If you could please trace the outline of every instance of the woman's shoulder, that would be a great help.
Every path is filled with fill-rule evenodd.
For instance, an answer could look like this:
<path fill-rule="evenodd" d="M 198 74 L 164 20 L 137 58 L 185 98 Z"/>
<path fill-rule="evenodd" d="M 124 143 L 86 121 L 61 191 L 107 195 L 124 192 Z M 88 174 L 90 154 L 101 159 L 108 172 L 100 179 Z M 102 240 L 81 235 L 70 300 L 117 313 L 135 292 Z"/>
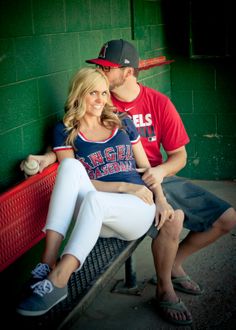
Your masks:
<path fill-rule="evenodd" d="M 117 113 L 122 123 L 122 125 L 127 126 L 133 125 L 133 121 L 132 120 L 128 114 L 123 112 L 119 112 Z"/>
<path fill-rule="evenodd" d="M 67 132 L 66 127 L 62 120 L 61 120 L 57 122 L 54 127 L 54 134 L 59 134 L 65 136 L 67 136 Z"/>
<path fill-rule="evenodd" d="M 131 142 L 137 140 L 138 137 L 139 139 L 139 134 L 131 118 L 125 113 L 121 120 L 122 121 L 122 125 L 124 130 L 128 135 L 130 139 Z"/>
<path fill-rule="evenodd" d="M 56 122 L 54 126 L 55 130 L 64 130 L 66 128 L 62 120 L 60 120 Z"/>
<path fill-rule="evenodd" d="M 55 127 L 65 127 L 65 126 L 62 120 L 58 120 L 55 124 Z"/>

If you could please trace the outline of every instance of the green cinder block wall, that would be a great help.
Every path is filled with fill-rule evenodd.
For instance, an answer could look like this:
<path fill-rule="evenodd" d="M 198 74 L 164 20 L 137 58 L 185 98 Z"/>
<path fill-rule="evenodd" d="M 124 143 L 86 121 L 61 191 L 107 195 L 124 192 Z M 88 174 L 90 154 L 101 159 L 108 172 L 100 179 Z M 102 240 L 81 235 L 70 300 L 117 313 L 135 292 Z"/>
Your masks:
<path fill-rule="evenodd" d="M 200 88 L 190 88 L 189 80 L 199 67 L 192 63 L 178 51 L 171 53 L 172 45 L 168 36 L 172 24 L 170 19 L 174 3 L 164 0 L 7 0 L 2 0 L 0 6 L 0 135 L 1 141 L 0 156 L 3 161 L 0 164 L 0 186 L 1 192 L 24 178 L 19 168 L 20 161 L 28 155 L 42 153 L 50 142 L 50 130 L 54 124 L 62 115 L 70 79 L 75 72 L 85 64 L 86 59 L 96 56 L 102 44 L 109 39 L 123 38 L 132 42 L 138 49 L 142 59 L 163 55 L 169 57 L 173 54 L 176 60 L 173 64 L 158 67 L 140 73 L 140 82 L 159 90 L 172 98 L 176 105 L 191 138 L 191 143 L 188 147 L 189 162 L 183 174 L 191 178 L 214 179 L 235 179 L 235 152 L 232 146 L 235 141 L 235 134 L 232 126 L 235 118 L 234 95 L 227 89 L 226 76 L 231 74 L 231 67 L 210 67 L 204 62 L 201 67 L 201 80 L 205 82 Z M 222 99 L 217 90 L 208 86 L 216 84 L 216 72 L 217 68 L 224 76 L 225 87 L 221 85 Z M 204 116 L 204 125 L 196 129 L 193 123 L 199 121 Z M 211 158 L 207 171 L 204 161 Z M 205 106 L 207 98 L 209 105 L 206 112 Z M 224 112 L 220 104 L 224 101 Z M 182 20 L 180 10 L 178 18 Z M 223 83 L 219 76 L 218 83 Z M 229 157 L 226 163 L 226 153 Z M 169 10 L 165 10 L 165 3 Z M 229 127 L 232 131 L 229 135 Z"/>
<path fill-rule="evenodd" d="M 0 157 L 5 160 L 0 163 L 0 178 L 1 192 L 24 178 L 19 168 L 20 161 L 30 154 L 42 153 L 50 142 L 50 130 L 56 120 L 62 117 L 70 78 L 80 68 L 86 65 L 85 60 L 97 55 L 103 43 L 108 40 L 123 38 L 133 42 L 140 52 L 141 59 L 159 55 L 166 52 L 164 38 L 156 38 L 160 35 L 164 35 L 164 26 L 161 16 L 160 1 L 98 0 L 2 0 L 0 6 L 0 134 L 1 142 Z M 170 95 L 170 66 L 164 66 L 141 74 L 140 79 Z M 139 36 L 141 30 L 146 35 Z M 145 12 L 145 20 L 142 19 Z"/>
<path fill-rule="evenodd" d="M 180 2 L 174 2 L 170 0 L 166 0 L 165 5 L 168 46 L 172 55 L 175 59 L 175 63 L 171 66 L 171 97 L 181 115 L 191 140 L 187 146 L 188 160 L 187 166 L 179 174 L 190 178 L 212 180 L 236 180 L 236 134 L 235 125 L 236 121 L 235 82 L 236 73 L 235 50 L 235 39 L 234 35 L 235 27 L 235 20 L 232 0 L 227 0 L 222 3 L 217 3 L 212 0 L 184 0 Z"/>
<path fill-rule="evenodd" d="M 236 72 L 232 59 L 208 60 L 191 60 L 182 58 L 178 60 L 178 64 L 173 66 L 172 75 L 172 99 L 180 111 L 191 141 L 187 147 L 188 155 L 188 164 L 185 169 L 181 171 L 181 175 L 198 179 L 219 180 L 236 180 L 236 132 L 235 128 L 236 118 L 235 93 L 235 85 L 234 81 Z"/>

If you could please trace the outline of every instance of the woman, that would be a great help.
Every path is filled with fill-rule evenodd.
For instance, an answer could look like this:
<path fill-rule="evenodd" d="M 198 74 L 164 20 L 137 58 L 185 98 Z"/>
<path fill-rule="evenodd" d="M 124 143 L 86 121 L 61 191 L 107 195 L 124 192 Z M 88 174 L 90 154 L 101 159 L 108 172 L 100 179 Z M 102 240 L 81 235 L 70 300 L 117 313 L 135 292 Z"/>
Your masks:
<path fill-rule="evenodd" d="M 166 201 L 160 185 L 154 182 L 150 181 L 147 188 L 135 167 L 141 168 L 141 172 L 150 166 L 145 153 L 139 140 L 139 136 L 131 120 L 127 117 L 122 120 L 115 114 L 110 102 L 109 87 L 108 81 L 104 74 L 97 69 L 86 68 L 79 71 L 72 82 L 66 105 L 66 111 L 63 121 L 56 125 L 54 133 L 54 150 L 60 163 L 59 169 L 51 198 L 45 229 L 46 235 L 45 249 L 42 256 L 42 260 L 32 272 L 32 293 L 19 304 L 17 310 L 19 314 L 34 316 L 44 314 L 67 296 L 67 283 L 72 273 L 79 270 L 100 236 L 105 237 L 115 237 L 126 240 L 133 240 L 142 236 L 150 227 L 156 214 L 156 223 L 158 229 L 166 219 L 170 219 L 176 216 L 183 222 L 183 215 L 181 211 L 174 211 Z M 56 264 L 59 248 L 68 231 L 72 219 L 76 219 L 74 227 L 62 254 L 60 261 Z M 153 199 L 153 193 L 158 204 L 156 209 Z"/>

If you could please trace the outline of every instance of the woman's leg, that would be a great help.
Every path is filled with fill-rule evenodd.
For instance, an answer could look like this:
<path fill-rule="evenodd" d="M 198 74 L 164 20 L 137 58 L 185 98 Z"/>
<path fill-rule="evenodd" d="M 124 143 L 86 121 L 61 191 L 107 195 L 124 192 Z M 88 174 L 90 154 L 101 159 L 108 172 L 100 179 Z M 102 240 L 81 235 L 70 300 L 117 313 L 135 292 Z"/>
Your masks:
<path fill-rule="evenodd" d="M 96 243 L 98 238 L 102 232 L 106 232 L 106 237 L 115 237 L 126 240 L 133 240 L 142 236 L 150 228 L 155 216 L 155 204 L 150 205 L 145 203 L 137 197 L 129 194 L 123 194 L 100 192 L 94 191 L 88 193 L 84 199 L 79 212 L 75 226 L 68 242 L 64 250 L 63 255 L 71 255 L 78 259 L 79 263 L 78 264 L 80 268 Z"/>
<path fill-rule="evenodd" d="M 94 191 L 90 191 L 85 196 L 80 208 L 76 223 L 68 243 L 61 259 L 54 269 L 50 272 L 47 278 L 35 284 L 33 294 L 29 296 L 20 303 L 17 309 L 20 314 L 34 316 L 44 314 L 55 305 L 67 297 L 67 283 L 73 271 L 80 268 L 85 259 L 95 244 L 99 236 L 103 223 L 111 232 L 111 236 L 122 238 L 126 240 L 132 240 L 141 236 L 148 230 L 152 223 L 155 215 L 155 204 L 150 205 L 145 203 L 137 197 L 132 195 L 111 193 L 106 193 Z"/>
<path fill-rule="evenodd" d="M 59 167 L 54 188 L 51 196 L 48 214 L 46 224 L 44 229 L 46 232 L 46 242 L 42 258 L 42 263 L 48 264 L 52 268 L 53 268 L 58 257 L 58 251 L 65 236 L 72 220 L 78 213 L 79 208 L 84 198 L 88 192 L 95 190 L 82 164 L 78 160 L 72 159 L 64 159 L 61 163 Z"/>

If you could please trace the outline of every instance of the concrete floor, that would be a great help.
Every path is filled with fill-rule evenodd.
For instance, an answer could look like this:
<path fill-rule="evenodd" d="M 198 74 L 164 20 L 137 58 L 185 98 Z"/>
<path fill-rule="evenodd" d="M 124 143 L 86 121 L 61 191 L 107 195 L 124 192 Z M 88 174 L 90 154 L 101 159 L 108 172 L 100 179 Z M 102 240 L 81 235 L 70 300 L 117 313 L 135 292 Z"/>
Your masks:
<path fill-rule="evenodd" d="M 109 284 L 94 301 L 85 312 L 69 330 L 75 330 L 79 329 L 88 330 L 149 330 L 160 329 L 164 330 L 175 329 L 214 329 L 225 330 L 236 329 L 236 228 L 231 233 L 225 236 L 210 246 L 200 251 L 188 259 L 185 264 L 185 271 L 204 288 L 205 292 L 200 296 L 193 296 L 182 293 L 178 293 L 191 312 L 194 320 L 192 327 L 181 327 L 172 325 L 162 320 L 155 310 L 152 300 L 155 293 L 155 286 L 148 282 L 154 274 L 154 268 L 150 249 L 151 239 L 147 238 L 141 243 L 135 253 L 138 280 L 141 282 L 147 281 L 146 286 L 141 296 L 131 296 L 115 293 L 111 293 L 111 289 L 117 281 L 123 277 L 124 267 L 119 271 Z M 224 199 L 228 201 L 236 208 L 236 182 L 220 181 L 222 182 L 208 181 L 195 181 L 195 183 L 200 185 Z M 182 238 L 186 235 L 187 231 L 183 230 Z"/>

